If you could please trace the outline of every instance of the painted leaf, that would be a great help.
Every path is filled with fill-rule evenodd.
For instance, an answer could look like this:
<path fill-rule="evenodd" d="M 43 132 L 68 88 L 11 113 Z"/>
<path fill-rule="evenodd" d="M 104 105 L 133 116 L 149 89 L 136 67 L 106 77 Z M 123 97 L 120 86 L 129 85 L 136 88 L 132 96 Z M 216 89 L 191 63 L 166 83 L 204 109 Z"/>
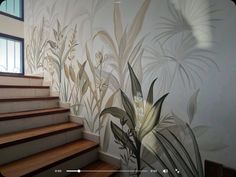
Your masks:
<path fill-rule="evenodd" d="M 79 79 L 81 80 L 84 73 L 85 67 L 87 61 L 85 61 L 79 69 L 80 69 L 79 72 Z"/>
<path fill-rule="evenodd" d="M 142 98 L 143 99 L 142 89 L 138 79 L 135 74 L 132 68 L 128 62 L 128 65 L 130 76 L 131 81 L 132 93 L 134 101 L 136 96 L 137 98 L 137 96 Z"/>
<path fill-rule="evenodd" d="M 146 99 L 147 103 L 147 104 L 152 105 L 153 103 L 153 91 L 154 85 L 157 79 L 153 80 L 153 81 L 150 86 L 148 93 L 147 100 Z"/>
<path fill-rule="evenodd" d="M 195 155 L 196 162 L 197 168 L 199 175 L 199 177 L 204 177 L 203 170 L 203 168 L 201 156 L 198 145 L 196 139 L 192 130 L 188 124 L 186 124 L 186 125 L 188 129 L 193 142 L 193 144 Z"/>
<path fill-rule="evenodd" d="M 115 3 L 114 6 L 113 19 L 114 27 L 114 31 L 117 43 L 119 44 L 123 33 L 123 29 L 122 20 L 121 16 L 120 7 L 118 3 Z"/>
<path fill-rule="evenodd" d="M 197 98 L 200 90 L 198 89 L 191 97 L 188 103 L 188 109 L 187 111 L 190 123 L 191 124 L 194 118 L 194 116 L 197 110 Z"/>
<path fill-rule="evenodd" d="M 132 123 L 133 127 L 135 127 L 135 123 L 136 117 L 135 110 L 133 105 L 130 101 L 126 94 L 121 90 L 121 98 L 123 106 L 130 119 Z"/>
<path fill-rule="evenodd" d="M 121 120 L 122 121 L 126 121 L 126 123 L 129 128 L 130 129 L 134 129 L 134 127 L 131 120 L 125 111 L 119 108 L 115 107 L 108 107 L 110 108 L 106 108 L 101 112 L 100 117 L 104 115 L 105 114 L 110 114 L 115 117 Z"/>
<path fill-rule="evenodd" d="M 142 28 L 145 15 L 151 1 L 152 0 L 145 0 L 134 19 L 132 24 L 128 32 L 128 38 L 129 36 L 128 41 L 130 42 L 128 42 L 130 46 L 132 46 L 137 36 L 141 30 L 141 28 Z"/>
<path fill-rule="evenodd" d="M 76 79 L 75 71 L 74 70 L 72 66 L 69 67 L 69 72 L 71 80 L 75 83 Z"/>
<path fill-rule="evenodd" d="M 146 134 L 147 135 L 150 131 L 152 131 L 155 126 L 159 123 L 161 114 L 162 105 L 164 101 L 168 94 L 166 94 L 160 98 L 153 106 L 147 115 L 144 119 L 144 121 L 142 125 L 141 126 L 139 133 L 139 138 L 142 140 Z"/>
<path fill-rule="evenodd" d="M 204 125 L 200 126 L 198 126 L 191 129 L 193 130 L 195 137 L 197 137 L 198 138 L 206 133 L 209 129 L 209 127 L 207 126 L 202 126 Z"/>
<path fill-rule="evenodd" d="M 105 31 L 100 31 L 96 33 L 94 37 L 94 39 L 98 36 L 110 49 L 111 50 L 112 50 L 115 55 L 118 56 L 117 53 L 117 51 L 114 43 L 110 35 Z"/>
<path fill-rule="evenodd" d="M 129 150 L 133 152 L 134 154 L 138 154 L 137 153 L 136 150 L 137 152 L 135 145 L 134 147 L 133 141 L 129 138 L 127 134 L 115 124 L 112 121 L 111 123 L 111 129 L 116 140 L 120 141 L 124 146 L 129 148 Z"/>
<path fill-rule="evenodd" d="M 177 143 L 182 151 L 183 151 L 192 169 L 196 177 L 197 175 L 198 177 L 198 172 L 195 166 L 195 164 L 194 164 L 190 155 L 184 146 L 174 133 L 169 130 L 167 131 L 170 133 Z"/>
<path fill-rule="evenodd" d="M 84 96 L 87 91 L 89 86 L 89 82 L 91 82 L 87 79 L 83 85 L 82 90 L 82 96 L 83 94 Z"/>
<path fill-rule="evenodd" d="M 69 73 L 69 69 L 67 65 L 65 63 L 64 66 L 64 70 L 66 78 L 69 80 L 70 76 Z"/>
<path fill-rule="evenodd" d="M 175 157 L 179 164 L 183 169 L 187 175 L 189 177 L 194 177 L 194 175 L 188 165 L 185 161 L 184 159 L 178 150 L 168 138 L 159 132 L 157 131 L 154 132 L 154 133 L 160 140 L 161 141 L 165 144 L 166 148 L 167 146 L 168 148 L 172 153 Z"/>

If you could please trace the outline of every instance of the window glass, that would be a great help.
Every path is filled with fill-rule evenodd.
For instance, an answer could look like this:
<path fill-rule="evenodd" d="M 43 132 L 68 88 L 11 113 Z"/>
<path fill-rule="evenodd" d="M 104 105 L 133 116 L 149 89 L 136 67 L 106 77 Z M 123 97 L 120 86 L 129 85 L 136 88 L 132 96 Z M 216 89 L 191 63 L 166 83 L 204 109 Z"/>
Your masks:
<path fill-rule="evenodd" d="M 5 2 L 4 0 L 0 6 L 0 12 L 4 13 L 2 14 L 7 14 L 11 16 L 13 16 L 17 18 L 23 19 L 23 0 L 5 0 Z"/>
<path fill-rule="evenodd" d="M 0 36 L 0 72 L 15 73 L 23 73 L 23 52 L 22 54 L 23 48 L 23 42 L 21 41 L 16 40 L 3 37 Z"/>

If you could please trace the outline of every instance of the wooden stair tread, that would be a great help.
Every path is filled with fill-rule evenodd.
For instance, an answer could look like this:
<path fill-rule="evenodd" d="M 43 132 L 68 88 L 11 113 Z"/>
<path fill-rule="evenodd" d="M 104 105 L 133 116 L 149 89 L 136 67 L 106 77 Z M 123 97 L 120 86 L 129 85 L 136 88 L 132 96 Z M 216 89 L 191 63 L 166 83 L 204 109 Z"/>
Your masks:
<path fill-rule="evenodd" d="M 23 78 L 38 79 L 44 79 L 44 77 L 38 76 L 25 75 L 19 74 L 12 74 L 6 73 L 2 73 L 1 72 L 0 77 L 10 77 Z"/>
<path fill-rule="evenodd" d="M 69 122 L 67 123 L 58 124 L 54 125 L 45 127 L 31 129 L 18 132 L 14 133 L 4 134 L 6 135 L 0 135 L 0 147 L 4 147 L 16 144 L 22 143 L 40 138 L 63 132 L 68 131 L 82 127 L 82 125 L 80 124 Z"/>
<path fill-rule="evenodd" d="M 0 88 L 6 88 L 10 89 L 12 88 L 15 89 L 13 88 L 26 89 L 48 89 L 51 87 L 47 86 L 33 86 L 19 85 L 0 85 Z"/>
<path fill-rule="evenodd" d="M 14 102 L 29 101 L 34 101 L 49 100 L 56 100 L 60 98 L 56 96 L 48 96 L 46 97 L 37 97 L 23 98 L 12 98 L 0 99 L 0 102 Z"/>
<path fill-rule="evenodd" d="M 46 115 L 58 113 L 68 112 L 71 110 L 67 108 L 62 108 L 58 107 L 56 108 L 44 109 L 36 110 L 26 111 L 10 113 L 1 113 L 0 116 L 0 121 L 15 119 L 22 118 L 32 117 Z"/>
<path fill-rule="evenodd" d="M 81 173 L 77 174 L 73 174 L 69 176 L 71 177 L 109 177 L 113 175 L 118 172 L 119 168 L 119 167 L 107 163 L 102 161 L 97 161 L 93 163 L 92 163 L 81 169 Z"/>
<path fill-rule="evenodd" d="M 53 166 L 59 164 L 75 157 L 82 154 L 94 149 L 98 147 L 98 144 L 94 142 L 87 140 L 79 140 L 74 142 L 45 151 L 28 157 L 23 159 L 21 159 L 6 165 L 0 167 L 0 171 L 3 176 L 10 177 L 22 176 L 25 175 L 39 171 L 44 170 Z"/>

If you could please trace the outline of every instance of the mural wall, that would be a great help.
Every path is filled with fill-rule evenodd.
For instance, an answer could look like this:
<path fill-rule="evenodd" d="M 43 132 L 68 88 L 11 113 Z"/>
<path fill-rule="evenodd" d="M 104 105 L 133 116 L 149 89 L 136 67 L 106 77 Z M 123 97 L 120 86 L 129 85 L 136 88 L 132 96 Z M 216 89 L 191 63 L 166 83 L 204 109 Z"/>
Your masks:
<path fill-rule="evenodd" d="M 232 2 L 224 0 L 110 0 L 25 0 L 25 41 L 26 73 L 44 73 L 45 78 L 50 81 L 52 89 L 58 92 L 62 101 L 70 103 L 72 114 L 84 118 L 86 130 L 101 135 L 101 150 L 110 154 L 120 157 L 125 167 L 134 171 L 135 175 L 139 176 L 138 170 L 144 165 L 149 168 L 161 163 L 156 147 L 159 147 L 170 162 L 177 161 L 168 159 L 169 148 L 166 152 L 160 141 L 161 137 L 168 145 L 168 140 L 173 140 L 187 151 L 196 151 L 195 137 L 198 143 L 203 160 L 207 159 L 220 162 L 230 167 L 236 168 L 236 143 L 232 141 L 234 139 L 235 121 L 234 117 L 236 100 L 234 91 L 236 86 L 235 73 L 236 69 L 235 50 L 236 43 L 234 39 L 236 23 L 231 17 L 236 16 L 236 8 Z M 192 166 L 192 170 L 188 171 L 188 166 L 183 165 L 181 170 L 189 176 L 194 176 L 198 167 Z M 136 153 L 139 142 L 146 145 Z M 151 120 L 147 117 L 156 117 Z M 165 131 L 167 126 L 169 132 Z M 177 159 L 182 157 L 183 153 Z"/>

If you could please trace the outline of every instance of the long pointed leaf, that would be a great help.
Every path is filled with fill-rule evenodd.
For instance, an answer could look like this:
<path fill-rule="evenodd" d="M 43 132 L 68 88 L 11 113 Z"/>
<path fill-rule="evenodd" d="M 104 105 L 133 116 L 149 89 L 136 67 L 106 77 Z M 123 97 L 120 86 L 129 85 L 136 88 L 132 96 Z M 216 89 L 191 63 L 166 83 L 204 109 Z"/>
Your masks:
<path fill-rule="evenodd" d="M 101 112 L 100 117 L 104 115 L 105 114 L 110 114 L 115 117 L 120 119 L 121 120 L 127 121 L 126 123 L 130 129 L 134 129 L 134 127 L 131 120 L 125 111 L 119 108 L 115 107 L 109 107 L 111 108 L 106 108 Z"/>
<path fill-rule="evenodd" d="M 191 167 L 192 167 L 192 171 L 193 170 L 195 175 L 197 176 L 198 174 L 197 170 L 188 152 L 180 141 L 174 134 L 174 133 L 169 130 L 168 131 L 174 138 L 179 145 L 181 149 L 184 153 L 188 160 Z"/>
<path fill-rule="evenodd" d="M 198 173 L 199 173 L 199 177 L 204 177 L 203 171 L 203 167 L 200 153 L 198 145 L 196 139 L 192 130 L 187 123 L 186 125 L 190 133 L 191 138 L 192 138 L 193 143 L 194 147 L 193 145 L 194 148 L 196 161 Z"/>
<path fill-rule="evenodd" d="M 164 153 L 168 159 L 174 171 L 176 170 L 174 169 L 178 169 L 176 164 L 174 160 L 171 156 L 171 155 L 168 151 L 168 150 L 162 142 L 160 138 L 154 133 L 153 133 L 156 138 L 158 141 Z M 179 175 L 175 174 L 175 176 L 181 176 L 183 175 Z"/>
<path fill-rule="evenodd" d="M 121 142 L 124 146 L 129 148 L 129 150 L 133 152 L 135 154 L 137 154 L 137 151 L 135 145 L 134 145 L 132 140 L 130 139 L 126 133 L 115 124 L 112 121 L 111 124 L 111 129 L 114 135 L 115 139 Z"/>
<path fill-rule="evenodd" d="M 130 101 L 126 94 L 121 90 L 121 98 L 123 106 L 131 121 L 133 125 L 134 128 L 135 126 L 135 121 L 136 117 L 135 110 L 133 105 Z"/>
<path fill-rule="evenodd" d="M 162 105 L 164 101 L 168 94 L 166 94 L 160 98 L 153 106 L 147 115 L 144 119 L 144 121 L 141 126 L 139 133 L 139 136 L 141 139 L 151 131 L 152 131 L 155 126 L 159 123 L 161 113 Z"/>
<path fill-rule="evenodd" d="M 181 155 L 171 142 L 163 135 L 157 131 L 155 131 L 155 133 L 163 142 L 164 143 L 167 145 L 169 149 L 178 161 L 179 163 L 186 173 L 188 177 L 195 177 L 191 170 Z"/>
<path fill-rule="evenodd" d="M 120 7 L 118 3 L 115 3 L 114 6 L 113 20 L 114 26 L 114 31 L 117 42 L 119 45 L 123 32 L 123 28 L 121 16 Z"/>
<path fill-rule="evenodd" d="M 142 98 L 143 99 L 142 89 L 138 79 L 135 74 L 132 68 L 128 62 L 128 66 L 130 75 L 132 90 L 132 93 L 134 100 L 136 96 L 137 98 L 137 96 Z"/>

